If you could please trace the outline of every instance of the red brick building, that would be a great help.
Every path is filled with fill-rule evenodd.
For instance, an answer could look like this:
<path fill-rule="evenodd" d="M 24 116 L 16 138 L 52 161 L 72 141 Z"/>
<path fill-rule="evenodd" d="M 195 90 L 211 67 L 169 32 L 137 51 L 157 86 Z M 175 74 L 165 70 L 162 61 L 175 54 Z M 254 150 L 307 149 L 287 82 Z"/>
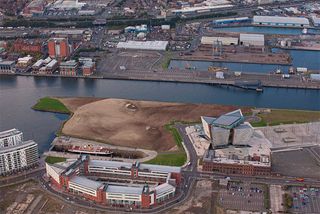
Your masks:
<path fill-rule="evenodd" d="M 36 40 L 25 39 L 27 40 L 21 39 L 17 39 L 14 43 L 13 45 L 14 49 L 15 52 L 19 52 L 36 53 L 41 53 L 42 51 L 43 42 L 40 40 L 34 39 Z"/>
<path fill-rule="evenodd" d="M 62 60 L 68 58 L 72 52 L 72 47 L 69 43 L 68 39 L 66 38 L 52 38 L 48 40 L 48 51 L 49 55 L 51 58 L 55 58 L 59 60 Z"/>
<path fill-rule="evenodd" d="M 179 185 L 181 181 L 181 171 L 180 167 L 174 167 L 143 164 L 137 162 L 133 164 L 123 162 L 90 160 L 88 156 L 81 156 L 77 161 L 68 163 L 66 162 L 59 166 L 56 165 L 46 164 L 46 170 L 51 182 L 55 187 L 63 190 L 69 193 L 77 195 L 104 205 L 108 205 L 126 207 L 130 207 L 149 208 L 157 205 L 175 196 L 176 192 L 176 185 Z M 123 178 L 133 180 L 144 185 L 132 185 L 128 183 L 113 183 L 104 183 L 89 179 L 85 176 L 93 176 L 103 178 Z M 150 188 L 147 182 L 151 180 L 159 184 Z M 67 167 L 63 167 L 63 165 L 70 165 Z"/>

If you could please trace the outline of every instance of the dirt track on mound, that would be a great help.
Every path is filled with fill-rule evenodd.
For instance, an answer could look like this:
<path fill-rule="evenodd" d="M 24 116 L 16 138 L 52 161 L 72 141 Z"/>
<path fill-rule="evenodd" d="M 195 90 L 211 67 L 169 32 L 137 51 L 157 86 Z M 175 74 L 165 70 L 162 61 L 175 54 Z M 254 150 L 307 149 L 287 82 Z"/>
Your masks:
<path fill-rule="evenodd" d="M 65 124 L 62 130 L 63 134 L 88 139 L 96 140 L 110 144 L 120 146 L 126 146 L 134 148 L 139 148 L 160 151 L 167 151 L 176 145 L 170 133 L 163 126 L 173 120 L 184 121 L 200 121 L 200 116 L 216 116 L 237 109 L 237 107 L 216 105 L 196 104 L 171 103 L 147 101 L 141 101 L 118 99 L 107 99 L 99 100 L 92 98 L 59 98 L 70 110 L 74 110 L 74 114 Z M 243 112 L 250 110 L 246 107 Z"/>

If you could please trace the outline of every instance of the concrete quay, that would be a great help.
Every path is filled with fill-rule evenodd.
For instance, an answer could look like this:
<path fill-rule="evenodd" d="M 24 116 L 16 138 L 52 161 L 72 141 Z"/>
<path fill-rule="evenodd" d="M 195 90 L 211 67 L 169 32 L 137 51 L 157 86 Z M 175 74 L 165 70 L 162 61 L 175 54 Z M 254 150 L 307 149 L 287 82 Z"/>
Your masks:
<path fill-rule="evenodd" d="M 253 80 L 260 80 L 262 87 L 292 88 L 303 89 L 311 89 L 320 90 L 320 81 L 313 81 L 306 79 L 301 76 L 295 75 L 291 75 L 289 79 L 285 79 L 279 74 L 257 73 L 242 73 L 240 77 L 237 77 L 233 75 L 225 75 L 225 79 L 218 79 L 215 77 L 215 73 L 203 71 L 191 70 L 172 70 L 168 71 L 158 70 L 125 70 L 127 71 L 111 72 L 107 72 L 102 75 L 97 75 L 88 77 L 84 76 L 73 76 L 51 75 L 37 75 L 28 73 L 6 74 L 1 75 L 10 75 L 42 77 L 49 77 L 72 78 L 95 79 L 110 79 L 127 80 L 150 81 L 175 82 L 188 83 L 208 84 L 213 85 L 232 86 L 237 87 L 235 83 L 236 80 L 248 81 Z"/>

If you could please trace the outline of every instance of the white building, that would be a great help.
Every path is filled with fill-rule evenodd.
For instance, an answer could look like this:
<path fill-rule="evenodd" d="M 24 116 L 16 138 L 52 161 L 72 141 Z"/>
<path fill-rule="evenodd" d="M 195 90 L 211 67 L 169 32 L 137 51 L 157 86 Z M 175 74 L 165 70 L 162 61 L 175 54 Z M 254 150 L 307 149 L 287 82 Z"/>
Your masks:
<path fill-rule="evenodd" d="M 1 150 L 0 153 L 0 175 L 4 175 L 10 173 L 22 170 L 35 165 L 38 163 L 38 148 L 37 144 L 33 141 L 29 140 L 30 141 L 26 141 L 19 145 L 14 147 L 9 147 Z"/>
<path fill-rule="evenodd" d="M 9 130 L 8 130 L 0 132 L 0 148 L 9 147 L 15 146 L 19 144 L 23 141 L 23 133 L 20 131 L 16 129 L 11 129 Z"/>
<path fill-rule="evenodd" d="M 240 45 L 249 46 L 264 46 L 265 40 L 264 35 L 262 34 L 247 34 L 241 33 L 240 36 Z"/>
<path fill-rule="evenodd" d="M 15 62 L 13 61 L 4 61 L 0 60 L 0 73 L 15 73 Z"/>
<path fill-rule="evenodd" d="M 301 17 L 288 17 L 270 16 L 254 16 L 253 19 L 253 24 L 258 25 L 270 26 L 289 27 L 309 27 L 310 25 L 309 21 L 307 18 Z"/>
<path fill-rule="evenodd" d="M 211 37 L 203 36 L 201 39 L 201 44 L 206 45 L 213 45 L 213 43 L 217 41 L 222 43 L 222 45 L 238 45 L 238 41 L 239 39 L 235 37 Z"/>
<path fill-rule="evenodd" d="M 164 51 L 166 50 L 168 45 L 168 41 L 129 41 L 125 42 L 119 42 L 117 46 L 117 48 L 122 49 L 127 49 L 144 50 L 153 50 Z"/>

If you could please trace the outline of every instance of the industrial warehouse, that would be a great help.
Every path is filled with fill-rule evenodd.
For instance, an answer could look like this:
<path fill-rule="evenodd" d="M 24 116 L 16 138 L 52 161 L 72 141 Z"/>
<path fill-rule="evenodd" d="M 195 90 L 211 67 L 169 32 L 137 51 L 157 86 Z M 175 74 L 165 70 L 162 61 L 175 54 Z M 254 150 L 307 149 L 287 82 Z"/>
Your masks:
<path fill-rule="evenodd" d="M 254 130 L 249 122 L 243 122 L 244 120 L 241 110 L 237 110 L 223 115 L 217 118 L 207 117 L 201 117 L 205 137 L 211 142 L 209 148 L 205 153 L 203 159 L 203 171 L 212 171 L 231 174 L 258 175 L 271 175 L 271 166 L 270 153 L 271 143 L 266 139 L 261 131 Z"/>
<path fill-rule="evenodd" d="M 310 24 L 308 19 L 307 18 L 299 17 L 289 17 L 271 16 L 254 16 L 253 19 L 253 24 L 256 25 L 278 26 L 281 27 L 310 27 Z"/>
<path fill-rule="evenodd" d="M 9 130 L 0 132 L 0 175 L 8 175 L 37 165 L 38 161 L 38 144 L 31 140 L 23 141 L 23 133 L 16 129 L 11 129 Z"/>
<path fill-rule="evenodd" d="M 124 206 L 140 208 L 150 208 L 162 203 L 176 195 L 176 187 L 180 185 L 181 179 L 181 168 L 177 167 L 143 164 L 138 163 L 140 162 L 131 163 L 112 161 L 90 160 L 88 155 L 82 155 L 76 160 L 68 160 L 62 163 L 50 164 L 46 163 L 46 172 L 52 184 L 57 188 L 73 194 L 80 195 L 88 199 L 104 205 L 119 206 Z M 94 179 L 89 179 L 89 177 Z"/>
<path fill-rule="evenodd" d="M 119 42 L 117 46 L 117 48 L 122 49 L 128 49 L 145 50 L 153 50 L 164 51 L 166 50 L 168 45 L 168 41 L 129 41 L 125 42 Z"/>

